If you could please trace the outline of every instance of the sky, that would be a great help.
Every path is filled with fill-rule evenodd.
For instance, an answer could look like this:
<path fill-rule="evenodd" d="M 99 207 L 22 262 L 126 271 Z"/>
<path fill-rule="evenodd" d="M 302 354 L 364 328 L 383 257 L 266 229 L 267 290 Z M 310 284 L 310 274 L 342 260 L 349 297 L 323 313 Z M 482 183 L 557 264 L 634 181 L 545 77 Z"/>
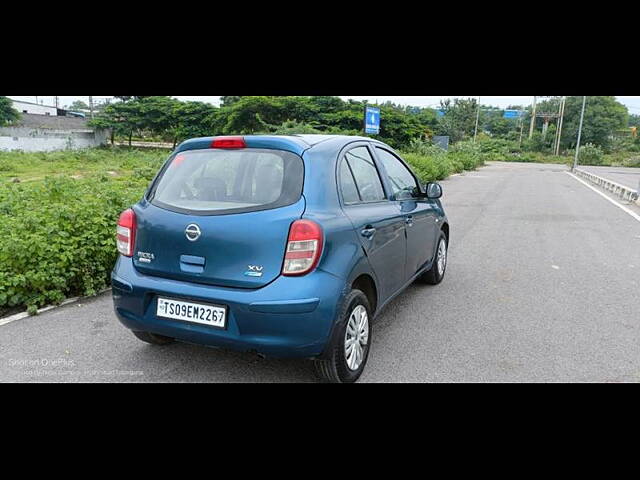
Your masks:
<path fill-rule="evenodd" d="M 371 102 L 381 102 L 391 101 L 397 104 L 425 107 L 437 107 L 440 101 L 449 98 L 468 98 L 471 96 L 341 96 L 342 99 L 367 100 Z M 510 105 L 527 105 L 531 104 L 533 100 L 533 96 L 489 96 L 480 98 L 481 105 L 489 105 L 504 108 Z M 616 96 L 617 100 L 626 106 L 631 114 L 640 114 L 640 96 Z M 217 106 L 219 105 L 219 96 L 175 96 L 175 98 L 186 101 L 200 101 L 210 103 Z M 81 100 L 88 104 L 88 96 L 59 96 L 59 104 L 62 106 L 69 105 L 76 100 Z M 46 105 L 55 105 L 55 97 L 49 96 L 38 96 L 38 103 L 42 102 Z M 35 102 L 36 96 L 9 96 L 11 99 Z M 109 96 L 101 96 L 97 95 L 93 99 L 113 98 Z"/>

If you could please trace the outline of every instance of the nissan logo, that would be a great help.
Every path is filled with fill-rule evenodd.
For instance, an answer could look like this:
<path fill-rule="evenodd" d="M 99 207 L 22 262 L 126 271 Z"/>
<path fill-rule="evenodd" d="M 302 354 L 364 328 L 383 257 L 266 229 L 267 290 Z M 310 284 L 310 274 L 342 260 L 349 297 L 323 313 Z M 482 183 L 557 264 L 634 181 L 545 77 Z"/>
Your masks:
<path fill-rule="evenodd" d="M 201 235 L 201 231 L 198 225 L 196 224 L 190 224 L 186 227 L 185 232 L 186 238 L 190 241 L 196 241 Z"/>

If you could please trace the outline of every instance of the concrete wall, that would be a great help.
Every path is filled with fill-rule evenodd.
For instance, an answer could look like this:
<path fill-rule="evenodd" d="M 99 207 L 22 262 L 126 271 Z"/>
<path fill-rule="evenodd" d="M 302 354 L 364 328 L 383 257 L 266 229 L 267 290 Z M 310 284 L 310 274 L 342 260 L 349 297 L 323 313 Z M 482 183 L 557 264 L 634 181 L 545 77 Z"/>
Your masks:
<path fill-rule="evenodd" d="M 31 152 L 38 151 L 49 151 L 69 149 L 78 149 L 98 146 L 106 144 L 109 138 L 109 130 L 64 130 L 21 127 L 5 127 L 0 129 L 0 150 L 8 151 L 19 150 Z"/>
<path fill-rule="evenodd" d="M 17 100 L 12 100 L 13 106 L 18 112 L 22 113 L 35 114 L 54 116 L 58 115 L 57 114 L 57 109 L 54 107 L 39 105 L 34 103 L 15 101 Z"/>

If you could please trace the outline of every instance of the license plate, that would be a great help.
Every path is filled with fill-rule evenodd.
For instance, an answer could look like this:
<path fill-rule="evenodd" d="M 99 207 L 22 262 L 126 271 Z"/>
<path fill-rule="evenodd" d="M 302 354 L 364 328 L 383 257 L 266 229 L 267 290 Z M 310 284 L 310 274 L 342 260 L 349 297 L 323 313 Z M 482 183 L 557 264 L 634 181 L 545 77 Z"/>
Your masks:
<path fill-rule="evenodd" d="M 188 302 L 165 298 L 158 298 L 157 307 L 157 316 L 213 326 L 220 328 L 225 328 L 227 308 L 225 306 Z"/>

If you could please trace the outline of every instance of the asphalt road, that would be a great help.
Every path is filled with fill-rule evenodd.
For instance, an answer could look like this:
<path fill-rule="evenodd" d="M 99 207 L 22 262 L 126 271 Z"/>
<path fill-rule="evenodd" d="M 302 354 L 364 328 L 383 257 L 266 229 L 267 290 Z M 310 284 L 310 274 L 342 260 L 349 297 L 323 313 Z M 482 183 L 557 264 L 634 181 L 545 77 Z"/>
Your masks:
<path fill-rule="evenodd" d="M 638 190 L 640 182 L 640 168 L 619 167 L 597 166 L 580 166 L 579 168 L 627 187 Z"/>
<path fill-rule="evenodd" d="M 443 182 L 443 201 L 450 220 L 452 236 L 447 276 L 439 286 L 413 285 L 386 308 L 374 324 L 371 356 L 361 382 L 509 382 L 640 381 L 640 324 L 638 314 L 640 271 L 640 222 L 565 173 L 565 166 L 533 164 L 495 164 Z M 140 342 L 115 320 L 109 293 L 96 298 L 0 326 L 0 381 L 171 382 L 314 382 L 312 365 L 306 361 L 263 359 L 249 355 L 183 344 L 155 347 Z"/>

